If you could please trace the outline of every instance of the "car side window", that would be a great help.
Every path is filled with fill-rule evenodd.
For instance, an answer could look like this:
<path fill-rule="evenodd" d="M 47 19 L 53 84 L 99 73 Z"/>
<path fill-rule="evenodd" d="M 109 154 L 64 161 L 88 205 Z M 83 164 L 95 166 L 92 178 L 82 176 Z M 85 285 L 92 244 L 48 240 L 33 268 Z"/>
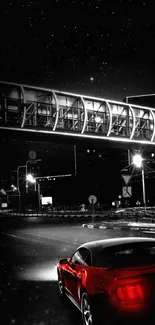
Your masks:
<path fill-rule="evenodd" d="M 85 265 L 90 266 L 91 264 L 91 251 L 89 249 L 85 248 L 81 248 L 80 251 L 80 252 L 83 259 L 83 263 L 84 261 L 83 265 Z"/>
<path fill-rule="evenodd" d="M 74 254 L 73 256 L 72 254 L 71 261 L 71 262 L 77 264 L 82 264 L 80 262 L 81 258 L 80 257 L 79 250 L 77 250 Z"/>
<path fill-rule="evenodd" d="M 91 253 L 88 249 L 84 248 L 79 248 L 73 255 L 71 259 L 71 262 L 76 264 L 83 265 L 91 265 Z"/>

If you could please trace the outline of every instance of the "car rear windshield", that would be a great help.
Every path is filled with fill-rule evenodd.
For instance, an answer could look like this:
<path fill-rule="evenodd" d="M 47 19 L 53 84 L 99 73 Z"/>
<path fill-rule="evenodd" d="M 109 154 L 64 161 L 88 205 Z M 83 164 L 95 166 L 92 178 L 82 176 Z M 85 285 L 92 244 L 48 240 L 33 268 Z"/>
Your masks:
<path fill-rule="evenodd" d="M 119 245 L 115 246 L 107 247 L 103 249 L 97 254 L 95 260 L 94 258 L 94 262 L 95 266 L 99 267 L 108 268 L 119 268 L 130 267 L 147 265 L 151 264 L 155 264 L 155 242 L 153 243 L 149 243 L 143 242 L 145 243 L 136 243 Z"/>

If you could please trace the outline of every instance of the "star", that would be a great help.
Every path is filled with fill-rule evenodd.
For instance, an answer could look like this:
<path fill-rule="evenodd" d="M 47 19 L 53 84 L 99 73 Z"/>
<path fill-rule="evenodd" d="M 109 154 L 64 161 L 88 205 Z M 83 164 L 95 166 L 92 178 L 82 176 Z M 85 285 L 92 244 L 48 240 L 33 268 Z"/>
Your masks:
<path fill-rule="evenodd" d="M 42 85 L 44 86 L 44 80 L 49 81 L 52 77 L 52 87 L 59 89 L 61 80 L 63 90 L 68 81 L 68 88 L 71 92 L 76 89 L 79 93 L 87 91 L 89 94 L 91 86 L 95 92 L 94 85 L 96 82 L 98 94 L 102 96 L 102 80 L 104 83 L 104 92 L 106 92 L 105 87 L 106 80 L 110 80 L 112 85 L 112 89 L 108 89 L 109 97 L 113 97 L 120 100 L 124 99 L 124 94 L 122 84 L 124 84 L 124 79 L 128 78 L 129 90 L 129 96 L 133 92 L 141 93 L 154 91 L 153 77 L 154 55 L 153 41 L 154 39 L 154 16 L 150 14 L 151 6 L 146 0 L 141 0 L 140 3 L 135 5 L 133 0 L 127 0 L 128 4 L 124 4 L 123 0 L 118 1 L 118 7 L 107 1 L 104 5 L 105 1 L 99 0 L 92 5 L 92 1 L 73 1 L 74 5 L 69 7 L 63 5 L 63 1 L 57 0 L 49 2 L 47 5 L 40 4 L 40 0 L 34 0 L 22 1 L 21 10 L 17 10 L 13 0 L 9 0 L 5 5 L 3 9 L 4 14 L 1 22 L 5 29 L 12 32 L 2 38 L 0 67 L 1 71 L 1 78 L 14 81 L 30 79 L 26 81 L 36 85 L 40 83 L 38 76 L 40 76 Z M 140 79 L 140 73 L 135 74 L 139 88 L 135 91 L 130 66 L 135 73 L 136 69 L 145 71 L 145 78 Z M 84 84 L 79 80 L 79 87 L 74 89 L 73 82 L 76 74 L 80 74 L 80 80 L 88 80 Z M 16 32 L 19 27 L 20 24 L 24 37 L 20 41 Z M 29 47 L 26 46 L 24 41 L 25 37 L 29 40 Z M 119 74 L 120 78 L 116 83 L 115 78 Z M 80 20 L 76 19 L 75 13 L 80 16 Z M 118 81 L 120 86 L 116 92 Z M 137 15 L 140 19 L 137 25 Z M 26 65 L 23 69 L 23 61 Z M 121 15 L 118 14 L 121 9 Z M 57 19 L 59 13 L 60 19 Z"/>

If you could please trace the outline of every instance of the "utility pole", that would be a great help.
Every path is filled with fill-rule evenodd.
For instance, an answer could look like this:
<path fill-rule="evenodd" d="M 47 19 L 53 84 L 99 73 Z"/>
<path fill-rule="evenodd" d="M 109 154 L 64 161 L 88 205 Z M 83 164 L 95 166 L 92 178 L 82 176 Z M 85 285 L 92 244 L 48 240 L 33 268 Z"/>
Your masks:
<path fill-rule="evenodd" d="M 76 145 L 74 145 L 74 175 L 77 175 L 77 158 Z"/>
<path fill-rule="evenodd" d="M 21 210 L 21 196 L 20 187 L 19 176 L 19 172 L 20 168 L 24 168 L 27 166 L 25 165 L 21 165 L 23 166 L 18 166 L 17 169 L 17 186 L 19 201 L 19 210 Z"/>

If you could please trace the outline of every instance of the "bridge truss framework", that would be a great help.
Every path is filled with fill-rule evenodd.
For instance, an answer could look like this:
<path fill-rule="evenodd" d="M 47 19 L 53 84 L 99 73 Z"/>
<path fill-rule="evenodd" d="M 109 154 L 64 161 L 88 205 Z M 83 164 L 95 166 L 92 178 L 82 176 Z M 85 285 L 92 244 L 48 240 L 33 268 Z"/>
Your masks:
<path fill-rule="evenodd" d="M 100 98 L 82 95 L 44 88 L 0 81 L 0 129 L 10 129 L 46 133 L 53 133 L 80 137 L 95 138 L 123 142 L 130 142 L 155 145 L 155 109 L 150 107 L 134 105 L 130 103 L 121 102 Z"/>

